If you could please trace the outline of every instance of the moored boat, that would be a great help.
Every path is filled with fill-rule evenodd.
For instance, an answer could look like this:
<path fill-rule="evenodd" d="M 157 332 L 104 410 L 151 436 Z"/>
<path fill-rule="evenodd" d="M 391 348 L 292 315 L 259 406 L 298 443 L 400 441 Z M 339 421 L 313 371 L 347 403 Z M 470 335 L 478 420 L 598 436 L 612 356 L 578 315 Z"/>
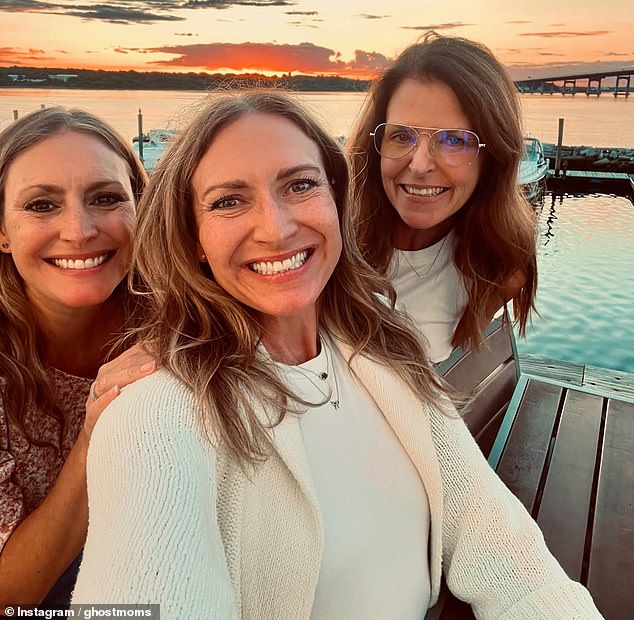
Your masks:
<path fill-rule="evenodd" d="M 150 172 L 155 168 L 158 162 L 168 147 L 170 142 L 177 134 L 176 130 L 162 129 L 153 129 L 143 134 L 142 141 L 142 148 L 139 147 L 139 137 L 133 137 L 133 148 L 137 154 L 141 159 L 146 170 Z"/>
<path fill-rule="evenodd" d="M 543 146 L 541 142 L 538 138 L 530 136 L 524 136 L 524 151 L 520 163 L 518 171 L 518 184 L 523 187 L 524 192 L 528 199 L 533 199 L 539 194 L 539 190 L 546 178 L 549 168 L 549 160 L 545 158 Z"/>

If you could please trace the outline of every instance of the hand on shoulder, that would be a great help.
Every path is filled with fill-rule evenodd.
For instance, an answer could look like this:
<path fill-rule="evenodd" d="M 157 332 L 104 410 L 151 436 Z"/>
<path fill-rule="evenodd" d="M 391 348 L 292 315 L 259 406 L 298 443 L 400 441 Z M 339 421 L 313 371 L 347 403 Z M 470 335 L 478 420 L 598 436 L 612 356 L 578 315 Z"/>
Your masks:
<path fill-rule="evenodd" d="M 101 414 L 120 392 L 122 388 L 134 382 L 140 378 L 153 373 L 157 367 L 156 360 L 139 344 L 135 344 L 117 357 L 99 368 L 97 377 L 91 386 L 90 393 L 86 402 L 86 416 L 83 433 L 89 440 L 95 424 Z"/>

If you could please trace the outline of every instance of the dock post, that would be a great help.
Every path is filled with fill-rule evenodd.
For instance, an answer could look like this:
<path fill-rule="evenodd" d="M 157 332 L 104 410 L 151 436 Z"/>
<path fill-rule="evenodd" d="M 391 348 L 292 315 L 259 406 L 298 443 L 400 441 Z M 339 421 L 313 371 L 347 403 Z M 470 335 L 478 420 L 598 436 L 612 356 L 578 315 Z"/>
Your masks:
<path fill-rule="evenodd" d="M 142 163 L 144 162 L 143 153 L 143 127 L 142 112 L 139 107 L 138 114 L 138 149 L 139 157 Z"/>
<path fill-rule="evenodd" d="M 555 166 L 555 175 L 557 178 L 560 174 L 561 164 L 561 157 L 563 137 L 564 122 L 564 118 L 558 118 L 558 138 L 556 151 Z"/>
<path fill-rule="evenodd" d="M 19 110 L 15 109 L 13 111 L 13 119 L 14 121 L 18 120 L 18 111 Z"/>

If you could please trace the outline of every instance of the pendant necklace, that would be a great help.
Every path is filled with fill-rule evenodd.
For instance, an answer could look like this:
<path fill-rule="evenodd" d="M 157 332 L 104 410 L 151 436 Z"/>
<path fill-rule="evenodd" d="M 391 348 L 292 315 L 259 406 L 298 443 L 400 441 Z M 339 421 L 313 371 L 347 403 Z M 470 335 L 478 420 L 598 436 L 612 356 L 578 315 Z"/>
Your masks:
<path fill-rule="evenodd" d="M 331 362 L 330 351 L 325 341 L 322 338 L 322 348 L 323 346 L 326 359 L 326 367 L 324 371 L 318 373 L 308 369 L 297 366 L 293 366 L 294 369 L 307 379 L 330 404 L 335 410 L 339 410 L 340 404 L 338 383 L 334 365 L 331 370 Z M 332 375 L 335 387 L 333 399 L 333 390 L 328 379 Z M 327 388 L 325 391 L 323 388 L 324 384 Z M 313 376 L 319 383 L 312 379 Z"/>
<path fill-rule="evenodd" d="M 419 278 L 423 278 L 427 276 L 430 272 L 437 260 L 444 246 L 447 239 L 448 235 L 443 239 L 437 252 L 431 263 L 424 273 L 422 273 L 411 263 L 406 254 L 402 249 L 401 254 L 404 259 L 412 270 Z"/>

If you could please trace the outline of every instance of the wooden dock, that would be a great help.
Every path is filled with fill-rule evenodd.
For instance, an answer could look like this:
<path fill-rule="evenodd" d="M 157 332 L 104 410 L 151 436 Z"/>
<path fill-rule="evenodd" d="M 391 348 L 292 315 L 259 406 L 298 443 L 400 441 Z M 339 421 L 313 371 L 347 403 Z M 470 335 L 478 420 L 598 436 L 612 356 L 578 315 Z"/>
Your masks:
<path fill-rule="evenodd" d="M 632 509 L 634 494 L 634 374 L 561 361 L 533 355 L 524 355 L 519 358 L 520 373 L 518 381 L 489 455 L 489 463 L 539 524 L 549 548 L 569 576 L 587 587 L 605 620 L 626 620 L 634 608 L 634 591 L 631 587 L 631 577 L 634 572 L 634 516 Z M 444 586 L 440 601 L 427 613 L 426 620 L 463 620 L 475 617 L 468 605 L 454 598 Z"/>
<path fill-rule="evenodd" d="M 565 190 L 585 192 L 597 192 L 614 193 L 626 196 L 630 194 L 634 188 L 634 175 L 622 172 L 615 172 L 595 170 L 568 170 L 557 175 L 555 174 L 555 170 L 550 169 L 546 179 L 547 187 L 552 190 Z"/>
<path fill-rule="evenodd" d="M 607 620 L 628 619 L 634 606 L 634 591 L 631 587 L 631 577 L 634 571 L 634 515 L 631 508 L 634 495 L 634 374 L 531 356 L 520 357 L 521 376 L 489 458 L 490 464 L 538 522 L 549 548 L 570 577 L 584 584 L 592 595 L 598 608 Z"/>

